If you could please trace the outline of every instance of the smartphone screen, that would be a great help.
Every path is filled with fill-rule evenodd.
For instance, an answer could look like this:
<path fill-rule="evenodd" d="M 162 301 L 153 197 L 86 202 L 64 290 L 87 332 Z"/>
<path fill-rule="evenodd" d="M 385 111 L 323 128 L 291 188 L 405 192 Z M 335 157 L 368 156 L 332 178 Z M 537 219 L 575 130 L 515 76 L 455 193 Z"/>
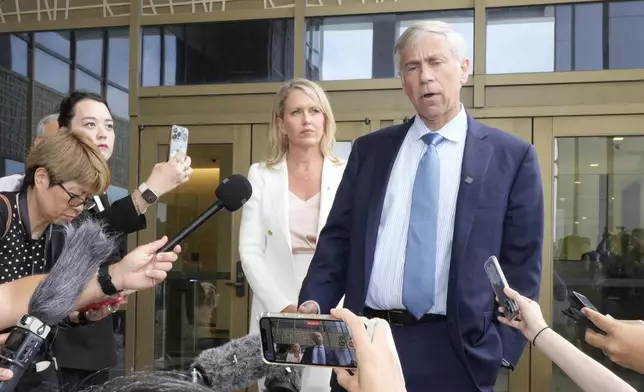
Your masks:
<path fill-rule="evenodd" d="M 173 125 L 171 131 L 170 138 L 169 155 L 169 159 L 173 157 L 180 149 L 187 153 L 188 143 L 189 130 L 183 126 Z"/>
<path fill-rule="evenodd" d="M 285 365 L 294 364 L 313 366 L 356 368 L 356 354 L 351 334 L 346 324 L 342 320 L 295 317 L 291 318 L 285 317 L 261 317 L 259 322 L 262 340 L 264 360 L 269 363 Z"/>
<path fill-rule="evenodd" d="M 598 312 L 598 311 L 594 305 L 588 300 L 586 296 L 577 292 L 573 291 L 572 294 L 574 297 L 578 305 L 580 306 L 579 309 L 586 307 L 594 311 Z"/>

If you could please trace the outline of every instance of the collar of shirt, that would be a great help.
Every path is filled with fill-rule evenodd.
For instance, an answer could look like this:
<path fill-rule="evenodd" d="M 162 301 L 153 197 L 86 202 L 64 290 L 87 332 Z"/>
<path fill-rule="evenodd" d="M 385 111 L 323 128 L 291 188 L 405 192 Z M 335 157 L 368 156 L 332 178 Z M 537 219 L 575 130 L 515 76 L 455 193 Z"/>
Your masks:
<path fill-rule="evenodd" d="M 465 140 L 467 131 L 467 118 L 466 111 L 461 103 L 459 113 L 454 118 L 437 131 L 444 139 L 457 143 L 463 142 Z M 413 132 L 413 140 L 420 140 L 422 136 L 430 132 L 431 132 L 419 115 L 416 115 L 410 131 Z"/>

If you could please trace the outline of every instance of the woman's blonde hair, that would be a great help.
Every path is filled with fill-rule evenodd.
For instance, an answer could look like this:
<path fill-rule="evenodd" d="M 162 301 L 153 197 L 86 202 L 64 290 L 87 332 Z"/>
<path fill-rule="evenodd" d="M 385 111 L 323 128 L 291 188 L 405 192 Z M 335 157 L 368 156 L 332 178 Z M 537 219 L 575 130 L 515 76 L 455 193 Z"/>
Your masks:
<path fill-rule="evenodd" d="M 285 102 L 292 91 L 296 90 L 300 90 L 315 102 L 320 108 L 325 118 L 324 133 L 320 142 L 320 150 L 324 157 L 329 157 L 335 164 L 340 161 L 331 154 L 335 143 L 336 124 L 332 110 L 327 96 L 320 86 L 309 80 L 301 78 L 296 78 L 284 83 L 276 95 L 274 101 L 269 129 L 268 145 L 269 149 L 268 158 L 265 162 L 267 166 L 271 167 L 280 162 L 284 157 L 288 151 L 288 139 L 282 136 L 278 126 L 278 120 L 283 118 Z"/>
<path fill-rule="evenodd" d="M 33 185 L 35 172 L 39 167 L 47 170 L 50 180 L 50 187 L 68 182 L 75 181 L 80 185 L 89 187 L 88 192 L 93 195 L 104 193 L 110 184 L 110 171 L 107 163 L 102 154 L 88 135 L 81 131 L 69 131 L 61 130 L 52 134 L 42 137 L 31 149 L 27 157 L 25 181 L 26 185 Z"/>

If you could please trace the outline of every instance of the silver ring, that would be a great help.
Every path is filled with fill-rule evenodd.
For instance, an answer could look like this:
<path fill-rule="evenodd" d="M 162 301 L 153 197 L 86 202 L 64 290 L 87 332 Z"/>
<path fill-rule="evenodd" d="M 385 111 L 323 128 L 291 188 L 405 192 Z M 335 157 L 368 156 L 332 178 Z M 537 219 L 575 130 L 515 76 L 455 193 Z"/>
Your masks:
<path fill-rule="evenodd" d="M 111 314 L 112 312 L 112 310 L 111 305 L 107 305 L 107 309 Z"/>

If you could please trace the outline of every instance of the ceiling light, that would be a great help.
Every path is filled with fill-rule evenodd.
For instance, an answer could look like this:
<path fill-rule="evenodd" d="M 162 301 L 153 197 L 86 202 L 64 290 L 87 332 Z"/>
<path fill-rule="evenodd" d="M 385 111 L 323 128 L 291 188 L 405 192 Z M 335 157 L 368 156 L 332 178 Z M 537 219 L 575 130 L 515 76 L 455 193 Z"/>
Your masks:
<path fill-rule="evenodd" d="M 586 217 L 582 217 L 582 220 L 586 220 L 588 218 Z"/>
<path fill-rule="evenodd" d="M 580 223 L 577 221 L 575 222 L 573 223 L 577 225 Z"/>
<path fill-rule="evenodd" d="M 615 137 L 614 136 L 613 141 L 623 141 L 624 139 L 624 137 Z"/>
<path fill-rule="evenodd" d="M 600 165 L 596 163 L 593 163 L 589 165 L 592 167 L 597 167 Z"/>
<path fill-rule="evenodd" d="M 581 184 L 581 181 L 576 181 L 573 183 L 577 184 Z"/>
<path fill-rule="evenodd" d="M 562 197 L 563 198 L 559 198 L 561 199 L 559 200 L 563 202 L 566 201 L 566 198 Z"/>

